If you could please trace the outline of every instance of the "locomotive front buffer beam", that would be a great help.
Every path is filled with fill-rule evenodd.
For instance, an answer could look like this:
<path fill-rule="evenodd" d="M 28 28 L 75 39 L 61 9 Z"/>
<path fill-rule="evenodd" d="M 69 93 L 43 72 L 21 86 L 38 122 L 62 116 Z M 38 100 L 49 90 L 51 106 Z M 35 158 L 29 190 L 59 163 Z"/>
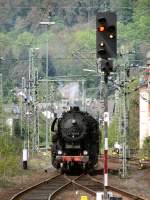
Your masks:
<path fill-rule="evenodd" d="M 60 162 L 78 162 L 87 163 L 89 160 L 89 156 L 56 156 L 56 160 L 58 160 Z"/>

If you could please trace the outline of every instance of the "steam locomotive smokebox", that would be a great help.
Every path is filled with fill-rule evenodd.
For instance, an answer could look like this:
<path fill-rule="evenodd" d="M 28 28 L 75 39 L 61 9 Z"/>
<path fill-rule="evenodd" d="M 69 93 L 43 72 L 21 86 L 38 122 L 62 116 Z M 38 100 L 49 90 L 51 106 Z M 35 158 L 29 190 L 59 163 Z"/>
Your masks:
<path fill-rule="evenodd" d="M 90 169 L 94 169 L 94 166 L 97 164 L 98 160 L 99 149 L 100 141 L 100 134 L 99 125 L 97 121 L 88 113 L 86 112 L 80 111 L 79 107 L 75 106 L 77 107 L 70 107 L 70 110 L 66 112 L 63 112 L 60 118 L 55 118 L 53 122 L 52 121 L 52 125 L 51 129 L 53 133 L 52 142 L 52 165 L 56 168 L 61 168 L 66 170 L 73 167 L 74 166 L 80 165 L 80 167 L 84 169 L 86 168 Z"/>

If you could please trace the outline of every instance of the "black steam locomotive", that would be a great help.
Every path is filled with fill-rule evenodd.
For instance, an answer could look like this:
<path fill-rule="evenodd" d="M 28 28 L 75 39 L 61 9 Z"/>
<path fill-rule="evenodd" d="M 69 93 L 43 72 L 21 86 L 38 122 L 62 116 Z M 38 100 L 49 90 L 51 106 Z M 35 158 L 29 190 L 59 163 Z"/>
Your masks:
<path fill-rule="evenodd" d="M 71 111 L 64 112 L 60 118 L 55 118 L 52 124 L 51 129 L 53 133 L 52 136 L 52 146 L 51 151 L 52 155 L 52 164 L 55 168 L 59 169 L 63 172 L 69 171 L 70 169 L 79 168 L 83 170 L 84 171 L 89 171 L 93 170 L 98 161 L 99 148 L 100 140 L 100 134 L 99 125 L 97 121 L 91 116 L 86 112 L 79 111 L 79 107 L 73 107 L 69 110 Z"/>

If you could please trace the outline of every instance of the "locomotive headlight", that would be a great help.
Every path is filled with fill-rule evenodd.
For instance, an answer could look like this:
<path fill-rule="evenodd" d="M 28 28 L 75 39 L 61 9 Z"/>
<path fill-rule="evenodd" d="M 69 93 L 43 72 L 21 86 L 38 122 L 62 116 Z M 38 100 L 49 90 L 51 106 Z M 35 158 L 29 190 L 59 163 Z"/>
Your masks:
<path fill-rule="evenodd" d="M 88 155 L 88 151 L 84 150 L 83 153 L 83 155 Z"/>
<path fill-rule="evenodd" d="M 62 151 L 60 150 L 58 150 L 58 155 L 62 155 Z"/>

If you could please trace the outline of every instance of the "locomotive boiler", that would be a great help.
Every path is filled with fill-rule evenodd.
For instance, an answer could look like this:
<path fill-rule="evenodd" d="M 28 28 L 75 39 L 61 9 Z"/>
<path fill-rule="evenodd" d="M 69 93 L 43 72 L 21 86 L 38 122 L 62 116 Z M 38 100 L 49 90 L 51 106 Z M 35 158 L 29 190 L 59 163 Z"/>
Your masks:
<path fill-rule="evenodd" d="M 65 172 L 69 170 L 79 168 L 85 171 L 89 171 L 93 170 L 98 161 L 99 148 L 100 144 L 100 134 L 99 125 L 97 121 L 89 114 L 87 112 L 83 112 L 79 110 L 79 107 L 71 107 L 69 111 L 62 113 L 62 116 L 59 118 L 55 118 L 53 122 L 51 127 L 52 135 L 52 145 L 51 150 L 52 164 L 55 168 L 59 169 L 63 172 Z"/>

